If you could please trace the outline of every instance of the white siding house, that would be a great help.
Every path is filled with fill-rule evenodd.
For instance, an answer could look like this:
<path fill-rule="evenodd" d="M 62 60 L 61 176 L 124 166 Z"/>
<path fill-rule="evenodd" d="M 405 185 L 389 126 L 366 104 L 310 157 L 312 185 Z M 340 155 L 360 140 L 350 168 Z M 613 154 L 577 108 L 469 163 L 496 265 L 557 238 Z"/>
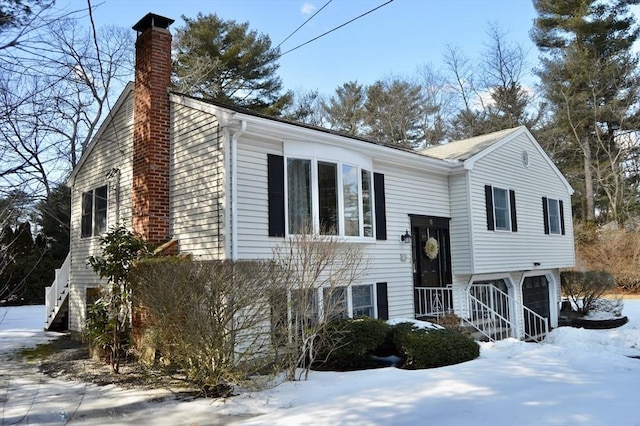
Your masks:
<path fill-rule="evenodd" d="M 67 182 L 72 189 L 71 264 L 68 301 L 69 329 L 81 331 L 89 291 L 101 282 L 86 265 L 87 256 L 98 254 L 98 237 L 112 225 L 123 222 L 141 235 L 161 235 L 152 242 L 178 241 L 179 252 L 190 254 L 194 260 L 231 259 L 270 259 L 274 248 L 296 233 L 303 220 L 312 223 L 316 232 L 330 226 L 343 242 L 362 246 L 369 266 L 361 282 L 373 301 L 372 315 L 379 318 L 431 317 L 453 312 L 488 338 L 512 337 L 536 339 L 557 322 L 560 269 L 574 264 L 573 229 L 571 219 L 570 186 L 526 128 L 521 127 L 414 152 L 271 117 L 166 91 L 171 82 L 166 77 L 140 72 L 137 64 L 136 85 L 128 85 Z M 152 14 L 133 27 L 139 32 L 137 62 L 146 60 L 145 52 L 164 52 L 156 60 L 170 62 L 170 52 L 151 48 L 157 43 L 170 46 L 169 20 Z M 165 189 L 139 183 L 154 180 L 160 171 L 169 177 Z M 105 217 L 100 200 L 95 190 L 107 186 Z M 150 81 L 163 78 L 159 90 L 148 89 Z M 491 330 L 479 322 L 479 315 L 492 320 Z M 138 102 L 146 96 L 163 102 Z M 158 161 L 154 167 L 142 167 L 149 161 Z M 160 152 L 160 160 L 145 157 Z M 168 205 L 168 214 L 158 207 Z"/>

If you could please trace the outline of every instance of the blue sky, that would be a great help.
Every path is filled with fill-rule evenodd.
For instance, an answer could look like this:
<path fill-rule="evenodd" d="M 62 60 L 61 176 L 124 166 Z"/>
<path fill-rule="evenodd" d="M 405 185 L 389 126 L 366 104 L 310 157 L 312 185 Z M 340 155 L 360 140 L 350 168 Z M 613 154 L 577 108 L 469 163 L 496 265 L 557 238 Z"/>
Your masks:
<path fill-rule="evenodd" d="M 354 79 L 365 85 L 389 75 L 413 75 L 420 65 L 431 64 L 437 68 L 442 66 L 446 45 L 455 46 L 471 59 L 477 59 L 482 53 L 488 40 L 486 33 L 490 22 L 495 23 L 508 34 L 508 40 L 519 43 L 525 50 L 530 68 L 536 64 L 538 52 L 528 36 L 536 13 L 530 0 L 394 0 L 388 4 L 366 16 L 318 40 L 283 56 L 280 60 L 279 74 L 286 88 L 296 90 L 317 90 L 326 94 L 332 93 L 341 84 Z M 205 14 L 214 13 L 223 18 L 250 23 L 250 28 L 269 35 L 275 47 L 282 41 L 314 12 L 322 7 L 328 0 L 134 0 L 92 0 L 92 4 L 99 5 L 93 14 L 97 25 L 113 24 L 129 28 L 149 11 L 177 20 L 172 27 L 182 26 L 181 15 L 194 18 L 199 11 Z M 318 15 L 281 46 L 284 52 L 386 2 L 388 0 L 333 0 Z M 58 0 L 57 6 L 73 9 L 86 7 L 85 0 Z"/>

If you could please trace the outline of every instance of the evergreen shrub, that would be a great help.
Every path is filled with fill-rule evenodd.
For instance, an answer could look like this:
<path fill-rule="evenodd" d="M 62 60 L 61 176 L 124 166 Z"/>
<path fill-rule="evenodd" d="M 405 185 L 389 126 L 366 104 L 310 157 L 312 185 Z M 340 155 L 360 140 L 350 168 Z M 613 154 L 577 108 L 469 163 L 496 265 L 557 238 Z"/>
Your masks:
<path fill-rule="evenodd" d="M 327 327 L 328 341 L 337 343 L 321 349 L 321 355 L 319 359 L 325 360 L 319 368 L 343 371 L 364 369 L 379 366 L 372 357 L 385 342 L 390 326 L 384 321 L 366 317 L 351 319 L 344 319 L 332 321 Z"/>
<path fill-rule="evenodd" d="M 400 328 L 394 331 L 394 340 L 401 356 L 405 358 L 404 369 L 419 369 L 439 367 L 473 360 L 479 356 L 480 350 L 479 344 L 471 338 L 456 331 L 448 330 L 431 330 L 419 329 L 414 327 L 410 328 L 406 324 L 399 324 Z"/>

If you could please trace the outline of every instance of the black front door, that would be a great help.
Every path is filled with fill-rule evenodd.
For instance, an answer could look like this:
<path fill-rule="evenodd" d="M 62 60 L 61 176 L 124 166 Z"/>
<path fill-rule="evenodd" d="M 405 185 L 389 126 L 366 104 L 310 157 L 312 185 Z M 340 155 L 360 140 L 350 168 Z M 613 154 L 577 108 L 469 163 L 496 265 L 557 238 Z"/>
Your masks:
<path fill-rule="evenodd" d="M 414 287 L 444 287 L 451 283 L 451 270 L 449 232 L 449 218 L 419 216 L 411 216 L 414 271 Z"/>
<path fill-rule="evenodd" d="M 443 305 L 443 309 L 448 310 L 452 307 L 450 298 L 445 293 L 432 290 L 420 290 L 420 288 L 442 288 L 452 283 L 451 270 L 449 224 L 449 218 L 410 215 L 411 220 L 413 255 L 413 266 L 416 312 L 426 313 L 432 311 L 431 307 Z M 437 301 L 431 300 L 438 297 Z"/>

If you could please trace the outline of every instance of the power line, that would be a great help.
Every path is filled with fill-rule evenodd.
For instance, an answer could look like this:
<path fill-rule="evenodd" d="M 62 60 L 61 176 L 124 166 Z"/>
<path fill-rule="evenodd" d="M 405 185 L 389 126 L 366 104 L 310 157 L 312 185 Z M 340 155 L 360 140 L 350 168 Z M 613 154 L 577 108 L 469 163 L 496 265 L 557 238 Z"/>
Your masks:
<path fill-rule="evenodd" d="M 281 57 L 320 38 L 325 36 L 353 22 L 381 8 L 385 6 L 394 1 L 395 0 L 388 0 L 388 1 L 360 15 L 332 29 L 322 34 L 287 51 L 281 54 L 280 57 Z"/>
<path fill-rule="evenodd" d="M 328 5 L 334 0 L 329 0 L 317 11 L 311 16 L 303 23 L 290 34 L 281 42 L 275 47 L 278 48 L 297 32 L 299 30 L 305 25 L 319 13 Z"/>

